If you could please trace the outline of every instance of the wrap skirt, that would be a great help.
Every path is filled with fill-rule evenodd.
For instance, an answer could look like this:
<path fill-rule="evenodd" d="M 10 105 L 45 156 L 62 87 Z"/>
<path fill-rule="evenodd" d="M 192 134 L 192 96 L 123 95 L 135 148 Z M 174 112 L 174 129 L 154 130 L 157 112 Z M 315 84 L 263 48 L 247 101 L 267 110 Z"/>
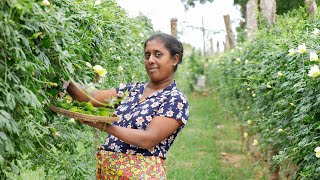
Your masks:
<path fill-rule="evenodd" d="M 108 151 L 103 150 L 99 150 L 96 157 L 97 159 L 97 179 L 108 180 L 114 180 L 112 179 L 121 180 L 134 180 L 138 179 L 147 180 L 166 180 L 166 167 L 164 163 L 164 159 L 159 157 L 152 156 L 134 155 Z"/>

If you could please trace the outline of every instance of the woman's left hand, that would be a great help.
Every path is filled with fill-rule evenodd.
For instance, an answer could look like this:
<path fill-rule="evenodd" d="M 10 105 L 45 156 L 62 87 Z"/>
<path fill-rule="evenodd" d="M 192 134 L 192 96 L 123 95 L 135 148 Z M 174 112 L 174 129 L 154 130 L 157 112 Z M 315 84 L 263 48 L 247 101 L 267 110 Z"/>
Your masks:
<path fill-rule="evenodd" d="M 88 121 L 80 120 L 79 119 L 80 123 L 85 124 L 90 126 L 101 130 L 104 131 L 104 128 L 109 125 L 111 125 L 105 122 L 94 122 Z"/>

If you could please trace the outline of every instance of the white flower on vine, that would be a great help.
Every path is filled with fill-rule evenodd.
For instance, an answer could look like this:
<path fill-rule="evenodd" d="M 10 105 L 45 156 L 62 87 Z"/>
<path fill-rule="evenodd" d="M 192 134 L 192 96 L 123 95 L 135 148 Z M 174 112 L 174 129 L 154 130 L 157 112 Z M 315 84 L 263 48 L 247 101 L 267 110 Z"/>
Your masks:
<path fill-rule="evenodd" d="M 244 138 L 248 137 L 248 133 L 246 132 L 244 132 L 243 135 Z"/>
<path fill-rule="evenodd" d="M 54 134 L 55 136 L 60 137 L 61 136 L 59 132 L 57 130 Z"/>
<path fill-rule="evenodd" d="M 319 77 L 320 75 L 320 70 L 318 66 L 316 65 L 314 65 L 314 67 L 313 65 L 309 71 L 308 76 L 311 77 Z"/>
<path fill-rule="evenodd" d="M 258 140 L 254 139 L 252 146 L 253 144 L 253 146 L 257 146 L 259 144 Z"/>
<path fill-rule="evenodd" d="M 278 128 L 278 133 L 280 133 L 284 132 L 284 130 L 280 128 L 279 130 Z"/>
<path fill-rule="evenodd" d="M 317 28 L 316 27 L 312 33 L 314 35 L 319 35 L 320 34 L 320 30 Z"/>
<path fill-rule="evenodd" d="M 268 87 L 266 88 L 272 89 L 272 87 L 270 83 L 268 82 L 266 86 Z"/>
<path fill-rule="evenodd" d="M 101 1 L 100 0 L 96 0 L 94 4 L 95 5 L 100 5 L 101 3 Z"/>
<path fill-rule="evenodd" d="M 97 65 L 93 66 L 93 68 L 94 72 L 98 74 L 100 77 L 104 77 L 105 76 L 107 72 L 106 69 L 105 70 L 102 66 L 98 65 Z"/>
<path fill-rule="evenodd" d="M 288 55 L 290 56 L 294 56 L 297 52 L 295 49 L 291 48 L 290 50 L 289 48 Z"/>
<path fill-rule="evenodd" d="M 319 60 L 318 57 L 317 53 L 313 52 L 311 52 L 310 55 L 310 61 L 318 61 Z"/>
<path fill-rule="evenodd" d="M 85 64 L 88 68 L 92 68 L 92 66 L 89 62 L 85 62 Z"/>
<path fill-rule="evenodd" d="M 69 122 L 71 123 L 75 123 L 75 119 L 74 118 L 70 118 Z"/>
<path fill-rule="evenodd" d="M 51 3 L 47 0 L 43 0 L 41 3 L 41 5 L 45 6 L 49 6 L 50 4 Z"/>
<path fill-rule="evenodd" d="M 315 155 L 317 158 L 320 158 L 320 147 L 319 146 L 314 149 Z"/>
<path fill-rule="evenodd" d="M 307 48 L 306 47 L 305 43 L 303 43 L 303 44 L 298 46 L 298 51 L 302 54 L 306 53 Z"/>
<path fill-rule="evenodd" d="M 117 70 L 119 71 L 117 72 L 122 72 L 123 71 L 123 67 L 122 66 L 118 66 Z"/>
<path fill-rule="evenodd" d="M 278 78 L 279 77 L 285 76 L 284 75 L 280 70 L 277 74 Z"/>

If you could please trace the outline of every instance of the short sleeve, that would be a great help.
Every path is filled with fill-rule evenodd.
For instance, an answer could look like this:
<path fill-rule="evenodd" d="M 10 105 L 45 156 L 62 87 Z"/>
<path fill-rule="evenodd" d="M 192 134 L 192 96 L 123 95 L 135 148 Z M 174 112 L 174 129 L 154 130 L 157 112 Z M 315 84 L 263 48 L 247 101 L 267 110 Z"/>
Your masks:
<path fill-rule="evenodd" d="M 130 91 L 137 85 L 135 83 L 129 84 L 123 84 L 121 83 L 117 88 L 116 86 L 116 90 L 118 98 L 122 98 L 125 94 L 125 92 Z"/>
<path fill-rule="evenodd" d="M 174 96 L 169 96 L 160 106 L 158 110 L 155 115 L 156 116 L 161 116 L 175 119 L 181 121 L 182 121 L 183 124 L 186 124 L 189 118 L 189 112 L 188 101 L 186 97 L 182 94 L 177 94 Z"/>

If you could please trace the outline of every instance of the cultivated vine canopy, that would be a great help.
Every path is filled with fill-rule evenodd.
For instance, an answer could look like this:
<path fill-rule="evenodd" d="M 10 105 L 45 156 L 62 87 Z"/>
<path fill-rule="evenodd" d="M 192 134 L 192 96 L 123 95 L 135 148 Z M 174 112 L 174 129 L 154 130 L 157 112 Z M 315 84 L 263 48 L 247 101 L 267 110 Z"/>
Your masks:
<path fill-rule="evenodd" d="M 43 177 L 75 179 L 93 178 L 95 171 L 95 164 L 93 144 L 96 138 L 91 128 L 82 126 L 73 120 L 56 114 L 49 110 L 48 106 L 52 100 L 56 98 L 62 86 L 62 80 L 72 79 L 83 84 L 91 85 L 96 73 L 85 64 L 104 66 L 107 74 L 95 88 L 114 87 L 121 83 L 145 80 L 146 76 L 143 63 L 143 42 L 153 31 L 150 21 L 144 17 L 131 18 L 112 0 L 99 1 L 63 0 L 44 1 L 4 0 L 0 2 L 0 113 L 0 179 L 13 178 L 19 174 L 23 179 L 35 177 Z"/>
<path fill-rule="evenodd" d="M 211 86 L 215 86 L 223 98 L 232 98 L 232 103 L 227 107 L 234 109 L 243 129 L 243 138 L 254 147 L 250 150 L 254 152 L 263 152 L 264 159 L 269 159 L 268 163 L 273 164 L 274 169 L 278 168 L 281 177 L 289 177 L 293 179 L 320 179 L 320 110 L 320 87 L 319 50 L 320 34 L 319 13 L 312 18 L 306 13 L 305 9 L 301 7 L 282 16 L 277 17 L 276 24 L 272 25 L 262 20 L 259 23 L 259 31 L 256 35 L 254 40 L 241 43 L 237 48 L 225 53 L 211 61 L 208 77 L 220 77 L 218 78 L 209 78 Z"/>

